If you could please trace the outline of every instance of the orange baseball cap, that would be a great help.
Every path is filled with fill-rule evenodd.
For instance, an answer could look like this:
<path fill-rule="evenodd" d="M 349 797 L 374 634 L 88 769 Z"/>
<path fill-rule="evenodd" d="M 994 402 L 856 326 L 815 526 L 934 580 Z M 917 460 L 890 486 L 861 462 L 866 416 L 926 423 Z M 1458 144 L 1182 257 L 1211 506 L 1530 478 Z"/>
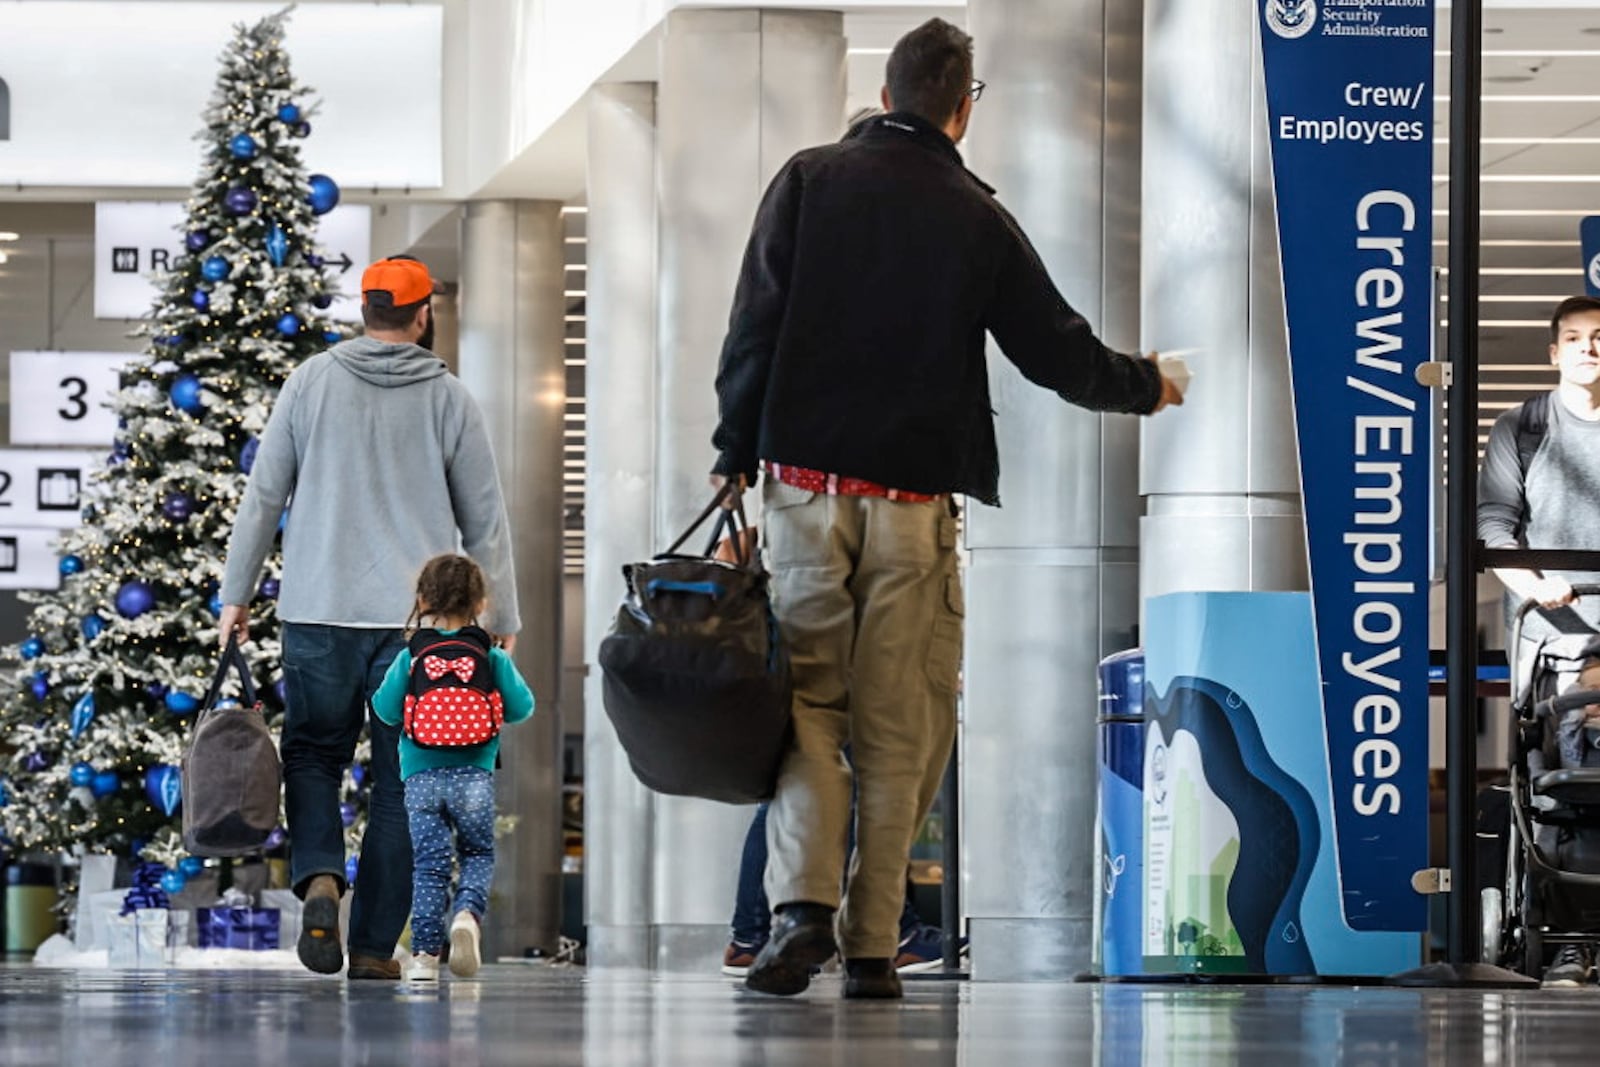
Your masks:
<path fill-rule="evenodd" d="M 396 256 L 374 262 L 364 270 L 361 282 L 364 303 L 377 306 L 400 307 L 420 302 L 430 297 L 437 289 L 426 267 L 421 261 L 409 256 Z"/>

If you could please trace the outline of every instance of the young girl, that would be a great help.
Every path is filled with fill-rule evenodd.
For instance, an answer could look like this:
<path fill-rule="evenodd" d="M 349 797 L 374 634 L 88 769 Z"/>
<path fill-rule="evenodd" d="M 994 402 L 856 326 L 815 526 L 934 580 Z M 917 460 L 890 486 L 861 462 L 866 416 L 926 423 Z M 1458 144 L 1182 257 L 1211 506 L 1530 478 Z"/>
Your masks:
<path fill-rule="evenodd" d="M 479 929 L 487 905 L 494 862 L 494 775 L 499 725 L 527 720 L 534 710 L 534 696 L 509 657 L 475 622 L 487 607 L 485 578 L 476 564 L 462 555 L 442 555 L 429 560 L 418 577 L 415 606 L 406 627 L 412 634 L 371 699 L 377 717 L 402 729 L 399 754 L 414 855 L 412 920 L 413 956 L 403 976 L 412 982 L 437 980 L 453 858 L 459 861 L 460 875 L 449 928 L 451 972 L 468 977 L 480 968 Z"/>

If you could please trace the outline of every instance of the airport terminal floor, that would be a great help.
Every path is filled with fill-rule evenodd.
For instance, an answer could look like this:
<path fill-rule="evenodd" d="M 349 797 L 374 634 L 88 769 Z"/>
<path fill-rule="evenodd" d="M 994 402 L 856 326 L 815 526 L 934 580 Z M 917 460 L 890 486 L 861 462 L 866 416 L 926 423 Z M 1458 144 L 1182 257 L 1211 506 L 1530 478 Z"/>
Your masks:
<path fill-rule="evenodd" d="M 913 978 L 901 1003 L 867 1004 L 840 1000 L 838 978 L 823 975 L 803 997 L 782 1000 L 745 993 L 735 979 L 614 972 L 599 977 L 580 967 L 506 964 L 487 966 L 476 981 L 444 982 L 429 988 L 272 972 L 75 972 L 20 966 L 0 969 L 0 1059 L 9 1064 L 182 1065 L 225 1062 L 476 1067 L 531 1064 L 853 1065 L 958 1065 L 1059 1064 L 1138 1065 L 1265 1064 L 1465 1065 L 1581 1062 L 1594 1040 L 1597 998 L 1593 991 L 1538 990 L 1520 993 L 1329 986 L 1213 986 L 973 983 Z"/>

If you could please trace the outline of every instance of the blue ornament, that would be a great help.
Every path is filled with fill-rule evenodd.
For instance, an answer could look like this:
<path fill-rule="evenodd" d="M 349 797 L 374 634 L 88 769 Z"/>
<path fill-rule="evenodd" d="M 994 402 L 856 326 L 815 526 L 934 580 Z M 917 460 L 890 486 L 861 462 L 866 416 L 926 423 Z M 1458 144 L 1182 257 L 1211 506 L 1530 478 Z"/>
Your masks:
<path fill-rule="evenodd" d="M 195 290 L 191 295 L 190 300 L 191 304 L 198 310 L 205 310 L 209 308 L 210 297 L 208 293 L 202 290 Z"/>
<path fill-rule="evenodd" d="M 124 618 L 135 619 L 155 606 L 155 591 L 148 583 L 137 580 L 130 580 L 120 586 L 114 598 L 116 609 Z"/>
<path fill-rule="evenodd" d="M 286 261 L 288 249 L 288 240 L 282 228 L 278 223 L 274 222 L 270 227 L 264 243 L 270 261 L 276 267 L 282 267 Z"/>
<path fill-rule="evenodd" d="M 276 324 L 276 328 L 279 333 L 287 337 L 293 337 L 298 333 L 301 327 L 301 322 L 298 316 L 290 312 L 281 316 Z"/>
<path fill-rule="evenodd" d="M 166 893 L 174 895 L 182 892 L 186 886 L 187 879 L 179 870 L 168 870 L 161 876 L 160 883 L 161 889 Z"/>
<path fill-rule="evenodd" d="M 269 599 L 277 599 L 281 588 L 279 580 L 271 577 L 267 577 L 262 580 L 259 586 L 259 594 L 263 597 Z"/>
<path fill-rule="evenodd" d="M 354 784 L 358 787 L 362 785 L 367 775 L 367 768 L 362 764 L 357 763 L 352 765 L 351 770 L 351 776 Z"/>
<path fill-rule="evenodd" d="M 93 693 L 84 693 L 74 705 L 71 715 L 70 722 L 71 737 L 75 740 L 79 738 L 94 718 L 96 710 Z"/>
<path fill-rule="evenodd" d="M 204 250 L 211 243 L 211 236 L 207 231 L 189 231 L 185 238 L 185 248 L 192 253 L 197 253 Z"/>
<path fill-rule="evenodd" d="M 112 452 L 107 461 L 109 466 L 117 466 L 126 461 L 131 456 L 130 447 L 126 439 L 118 439 L 114 444 Z"/>
<path fill-rule="evenodd" d="M 343 825 L 347 828 L 353 826 L 357 817 L 357 810 L 355 805 L 349 802 L 345 802 L 340 804 L 340 812 Z"/>
<path fill-rule="evenodd" d="M 203 407 L 201 396 L 202 385 L 198 377 L 186 371 L 175 378 L 169 392 L 172 403 L 181 410 L 192 415 L 201 411 Z"/>
<path fill-rule="evenodd" d="M 120 787 L 120 778 L 113 769 L 96 772 L 89 786 L 92 793 L 96 798 L 102 798 L 116 792 Z"/>
<path fill-rule="evenodd" d="M 271 684 L 270 690 L 278 706 L 282 707 L 286 706 L 287 699 L 286 694 L 286 680 L 281 676 Z"/>
<path fill-rule="evenodd" d="M 69 771 L 69 781 L 73 787 L 88 787 L 94 779 L 96 774 L 95 768 L 87 762 L 77 762 Z"/>
<path fill-rule="evenodd" d="M 357 857 L 352 856 L 347 859 L 345 871 L 346 875 L 347 884 L 352 885 L 356 882 L 358 867 L 358 862 Z"/>
<path fill-rule="evenodd" d="M 83 560 L 78 555 L 70 554 L 61 558 L 58 565 L 59 572 L 63 576 L 70 576 L 78 573 L 83 570 L 84 566 Z"/>
<path fill-rule="evenodd" d="M 325 309 L 331 306 L 334 300 L 333 295 L 328 293 L 320 293 L 311 298 L 312 304 L 319 309 Z"/>
<path fill-rule="evenodd" d="M 234 158 L 247 161 L 255 158 L 258 153 L 258 147 L 255 139 L 248 134 L 241 133 L 234 136 L 229 143 L 229 149 Z"/>
<path fill-rule="evenodd" d="M 145 771 L 144 786 L 146 795 L 152 804 L 169 817 L 176 813 L 181 803 L 181 773 L 178 767 L 168 764 L 159 764 L 150 767 Z"/>
<path fill-rule="evenodd" d="M 328 176 L 323 174 L 314 174 L 309 177 L 309 193 L 307 200 L 316 216 L 326 214 L 338 204 L 340 196 L 339 186 Z"/>
<path fill-rule="evenodd" d="M 287 507 L 281 515 L 278 525 L 278 530 L 280 533 L 285 531 L 289 520 L 289 510 Z"/>
<path fill-rule="evenodd" d="M 313 269 L 320 269 L 325 263 L 325 259 L 321 256 L 315 253 L 307 253 L 305 257 L 306 264 Z"/>
<path fill-rule="evenodd" d="M 333 344 L 337 343 L 343 339 L 343 334 L 335 330 L 330 330 L 323 333 L 323 338 L 326 343 Z"/>
<path fill-rule="evenodd" d="M 221 281 L 228 277 L 231 271 L 231 265 L 225 257 L 214 255 L 205 259 L 201 267 L 201 274 L 208 280 L 214 282 Z"/>
<path fill-rule="evenodd" d="M 162 683 L 158 682 L 151 682 L 146 687 L 146 693 L 153 699 L 162 700 L 169 690 L 169 687 Z"/>
<path fill-rule="evenodd" d="M 294 124 L 300 121 L 301 117 L 301 110 L 297 105 L 290 103 L 285 103 L 278 108 L 277 115 L 278 119 L 287 124 Z"/>
<path fill-rule="evenodd" d="M 231 698 L 222 698 L 217 701 L 215 707 L 219 709 L 239 708 L 241 705 L 237 699 Z"/>
<path fill-rule="evenodd" d="M 258 200 L 257 194 L 251 189 L 241 186 L 236 186 L 229 189 L 224 195 L 223 206 L 228 213 L 235 216 L 240 216 L 248 214 L 256 207 Z"/>
<path fill-rule="evenodd" d="M 252 470 L 260 445 L 259 438 L 252 435 L 241 448 L 238 461 L 241 472 L 248 475 Z"/>
<path fill-rule="evenodd" d="M 304 138 L 309 137 L 312 131 L 312 125 L 308 122 L 300 122 L 295 125 L 291 131 L 293 136 L 297 138 Z"/>
<path fill-rule="evenodd" d="M 30 660 L 36 658 L 45 651 L 43 640 L 36 636 L 31 636 L 21 643 L 19 651 L 23 659 Z"/>
<path fill-rule="evenodd" d="M 49 768 L 53 762 L 53 755 L 41 750 L 30 753 L 24 760 L 24 769 L 30 773 L 39 773 Z"/>
<path fill-rule="evenodd" d="M 181 860 L 177 869 L 187 878 L 191 879 L 205 870 L 204 860 L 196 856 L 187 856 Z"/>
<path fill-rule="evenodd" d="M 104 631 L 106 624 L 105 619 L 97 614 L 91 614 L 83 617 L 80 624 L 81 631 L 86 639 L 92 641 Z"/>
<path fill-rule="evenodd" d="M 50 689 L 47 677 L 43 672 L 35 674 L 30 681 L 30 691 L 37 701 L 43 701 L 48 697 Z"/>
<path fill-rule="evenodd" d="M 200 703 L 200 699 L 177 690 L 169 690 L 164 697 L 164 703 L 167 709 L 174 714 L 180 716 L 188 715 L 198 709 Z"/>
<path fill-rule="evenodd" d="M 207 604 L 208 609 L 215 618 L 220 618 L 224 606 L 221 599 L 220 594 L 213 593 L 209 598 Z"/>
<path fill-rule="evenodd" d="M 0 808 L 6 807 L 9 803 L 9 793 L 7 787 L 7 780 L 0 777 Z"/>
<path fill-rule="evenodd" d="M 281 847 L 287 839 L 287 833 L 281 825 L 273 829 L 269 834 L 262 847 L 268 852 Z"/>
<path fill-rule="evenodd" d="M 166 494 L 162 506 L 162 513 L 169 521 L 181 523 L 186 522 L 194 512 L 194 501 L 188 494 L 178 490 L 174 490 Z"/>

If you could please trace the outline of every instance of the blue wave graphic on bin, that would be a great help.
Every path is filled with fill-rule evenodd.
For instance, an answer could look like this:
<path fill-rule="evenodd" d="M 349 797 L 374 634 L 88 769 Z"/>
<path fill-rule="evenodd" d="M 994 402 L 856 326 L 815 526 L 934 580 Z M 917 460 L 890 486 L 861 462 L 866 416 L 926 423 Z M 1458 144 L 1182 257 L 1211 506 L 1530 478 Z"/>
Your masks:
<path fill-rule="evenodd" d="M 1178 732 L 1190 732 L 1201 749 L 1209 786 L 1239 824 L 1239 857 L 1227 891 L 1228 912 L 1241 941 L 1250 970 L 1265 974 L 1316 974 L 1300 919 L 1300 908 L 1320 847 L 1320 832 L 1315 805 L 1308 791 L 1278 765 L 1268 752 L 1252 709 L 1234 691 L 1209 679 L 1179 675 L 1162 698 L 1150 684 L 1146 688 L 1147 727 L 1169 744 Z"/>

